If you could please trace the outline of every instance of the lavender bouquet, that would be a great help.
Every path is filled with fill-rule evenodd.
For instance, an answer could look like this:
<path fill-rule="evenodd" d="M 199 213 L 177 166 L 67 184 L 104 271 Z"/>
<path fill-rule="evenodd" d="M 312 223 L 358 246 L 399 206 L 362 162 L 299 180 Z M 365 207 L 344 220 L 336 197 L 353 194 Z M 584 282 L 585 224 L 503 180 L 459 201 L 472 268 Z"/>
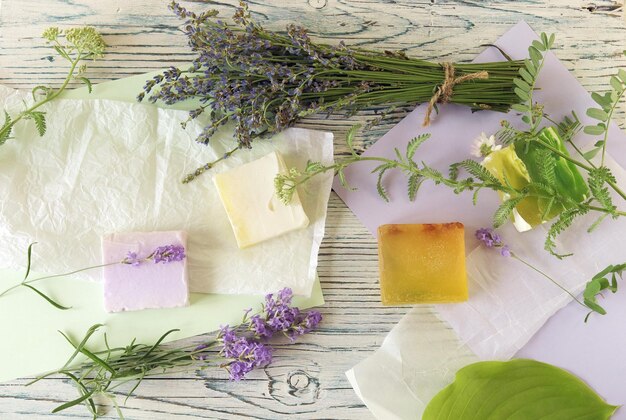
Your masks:
<path fill-rule="evenodd" d="M 316 328 L 322 319 L 321 313 L 314 310 L 304 312 L 291 305 L 292 289 L 286 288 L 274 294 L 267 295 L 261 311 L 251 316 L 247 310 L 241 324 L 235 327 L 225 326 L 220 329 L 214 338 L 199 345 L 178 347 L 162 345 L 163 340 L 177 330 L 167 331 L 155 344 L 149 345 L 132 342 L 126 347 L 109 348 L 106 332 L 104 338 L 106 350 L 97 352 L 87 349 L 90 339 L 102 325 L 93 325 L 78 344 L 62 333 L 75 350 L 64 366 L 57 370 L 38 377 L 28 385 L 53 375 L 62 375 L 68 378 L 75 384 L 79 394 L 77 398 L 55 408 L 52 412 L 55 413 L 80 404 L 85 404 L 94 419 L 102 415 L 94 400 L 98 396 L 105 397 L 115 408 L 119 417 L 123 416 L 115 395 L 123 385 L 132 387 L 125 393 L 128 399 L 145 378 L 179 371 L 192 365 L 201 370 L 216 366 L 226 370 L 231 380 L 239 381 L 256 368 L 264 367 L 271 363 L 273 348 L 267 344 L 268 340 L 279 335 L 287 336 L 292 341 Z M 89 360 L 77 367 L 72 366 L 80 354 Z"/>
<path fill-rule="evenodd" d="M 402 52 L 382 52 L 350 47 L 341 42 L 336 46 L 313 42 L 304 28 L 289 24 L 285 33 L 269 32 L 252 19 L 245 2 L 241 2 L 233 17 L 233 25 L 216 19 L 218 11 L 211 10 L 196 14 L 171 1 L 170 7 L 184 22 L 183 29 L 191 49 L 197 56 L 188 70 L 170 69 L 148 81 L 138 99 L 159 100 L 171 104 L 193 98 L 199 99 L 201 106 L 189 112 L 189 118 L 193 120 L 205 112 L 211 120 L 196 141 L 207 145 L 219 126 L 234 120 L 237 146 L 216 161 L 206 164 L 187 176 L 182 182 L 188 182 L 240 148 L 249 148 L 255 138 L 276 133 L 294 124 L 298 119 L 317 113 L 350 112 L 376 105 L 407 105 L 429 102 L 424 124 L 428 125 L 432 112 L 439 104 L 449 102 L 466 105 L 474 109 L 509 110 L 511 105 L 519 102 L 514 81 L 523 62 L 510 60 L 492 63 L 468 64 L 436 63 L 408 57 Z"/>

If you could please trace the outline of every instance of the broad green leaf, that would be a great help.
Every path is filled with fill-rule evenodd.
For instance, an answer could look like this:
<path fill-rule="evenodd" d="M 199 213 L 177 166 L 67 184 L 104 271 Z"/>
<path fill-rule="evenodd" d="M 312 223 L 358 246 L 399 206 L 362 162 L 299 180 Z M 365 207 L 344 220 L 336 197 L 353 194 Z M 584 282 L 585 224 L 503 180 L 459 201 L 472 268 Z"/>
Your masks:
<path fill-rule="evenodd" d="M 625 84 L 626 84 L 626 70 L 622 69 L 619 69 L 617 75 L 621 81 Z"/>
<path fill-rule="evenodd" d="M 613 75 L 610 79 L 610 84 L 614 91 L 618 92 L 622 90 L 623 88 L 622 83 L 618 77 L 614 76 Z"/>
<path fill-rule="evenodd" d="M 585 126 L 583 131 L 587 134 L 592 135 L 603 135 L 605 131 L 605 127 L 598 125 L 594 125 L 596 126 Z"/>
<path fill-rule="evenodd" d="M 589 117 L 605 122 L 608 118 L 608 114 L 604 111 L 600 109 L 596 108 L 591 108 L 587 109 L 586 113 Z"/>
<path fill-rule="evenodd" d="M 527 359 L 516 359 L 506 362 L 492 361 L 475 363 L 458 370 L 455 381 L 437 394 L 428 404 L 421 420 L 453 419 L 464 420 L 506 419 L 513 420 L 540 419 L 544 420 L 587 419 L 601 420 L 610 418 L 618 407 L 608 404 L 586 384 L 571 373 L 549 364 Z"/>

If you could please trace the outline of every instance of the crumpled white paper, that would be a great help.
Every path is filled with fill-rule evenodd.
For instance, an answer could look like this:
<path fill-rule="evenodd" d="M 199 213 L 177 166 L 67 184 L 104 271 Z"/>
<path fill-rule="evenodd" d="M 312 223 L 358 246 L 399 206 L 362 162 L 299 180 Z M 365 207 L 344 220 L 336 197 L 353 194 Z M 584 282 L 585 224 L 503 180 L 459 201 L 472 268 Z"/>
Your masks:
<path fill-rule="evenodd" d="M 553 314 L 573 300 L 570 296 L 531 268 L 514 259 L 501 256 L 497 250 L 478 246 L 467 257 L 469 300 L 463 303 L 436 305 L 432 311 L 428 306 L 419 306 L 411 310 L 392 330 L 385 339 L 380 349 L 347 372 L 347 377 L 357 394 L 377 418 L 388 420 L 406 420 L 420 418 L 427 404 L 440 390 L 453 381 L 456 373 L 460 368 L 480 360 L 507 360 L 513 357 L 545 323 Z M 579 295 L 587 282 L 598 272 L 610 264 L 622 263 L 626 258 L 626 219 L 606 219 L 591 235 L 586 231 L 598 215 L 590 214 L 578 220 L 558 238 L 560 253 L 573 252 L 574 256 L 560 260 L 550 255 L 542 248 L 549 225 L 543 225 L 522 234 L 518 233 L 510 223 L 498 230 L 513 252 L 550 276 L 575 295 Z M 607 155 L 607 163 L 620 184 L 626 183 L 626 171 Z M 589 310 L 580 306 L 580 323 Z"/>
<path fill-rule="evenodd" d="M 383 420 L 414 420 L 420 418 L 429 401 L 442 389 L 453 381 L 457 370 L 479 360 L 472 351 L 459 341 L 454 331 L 443 324 L 428 305 L 412 309 L 388 334 L 379 350 L 346 372 L 346 376 L 357 394 L 376 418 Z"/>
<path fill-rule="evenodd" d="M 202 129 L 202 124 L 191 122 L 184 131 L 179 124 L 187 118 L 187 112 L 161 109 L 152 106 L 104 100 L 57 100 L 45 106 L 48 128 L 44 138 L 37 136 L 33 122 L 17 124 L 13 138 L 0 148 L 0 267 L 17 269 L 25 268 L 27 244 L 37 241 L 33 254 L 33 270 L 45 273 L 62 273 L 97 264 L 101 262 L 100 236 L 105 233 L 128 231 L 184 230 L 189 233 L 188 252 L 190 289 L 195 292 L 233 294 L 260 294 L 273 292 L 284 287 L 291 287 L 296 295 L 309 295 L 316 276 L 317 256 L 324 232 L 326 211 L 332 180 L 332 172 L 316 177 L 299 190 L 301 201 L 311 222 L 308 228 L 293 232 L 244 250 L 239 250 L 231 227 L 212 180 L 210 171 L 187 185 L 181 183 L 182 176 L 233 148 L 232 130 L 222 130 L 212 148 L 197 144 L 194 140 Z M 288 166 L 303 167 L 309 159 L 331 164 L 333 157 L 332 134 L 304 129 L 289 129 L 269 140 L 258 140 L 251 151 L 241 151 L 214 168 L 216 173 L 253 160 L 273 150 L 279 150 Z M 6 106 L 15 114 L 30 95 L 0 86 L 0 107 Z M 98 280 L 101 274 L 98 269 L 76 275 Z"/>

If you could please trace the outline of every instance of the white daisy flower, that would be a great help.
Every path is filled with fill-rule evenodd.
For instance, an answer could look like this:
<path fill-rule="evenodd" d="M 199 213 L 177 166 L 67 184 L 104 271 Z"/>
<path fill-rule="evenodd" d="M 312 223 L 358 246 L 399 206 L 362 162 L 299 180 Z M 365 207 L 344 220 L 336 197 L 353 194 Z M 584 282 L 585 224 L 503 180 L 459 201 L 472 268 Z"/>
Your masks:
<path fill-rule="evenodd" d="M 480 136 L 475 139 L 471 147 L 471 155 L 479 158 L 488 156 L 489 154 L 502 148 L 502 145 L 496 145 L 495 135 L 487 136 L 483 131 Z"/>

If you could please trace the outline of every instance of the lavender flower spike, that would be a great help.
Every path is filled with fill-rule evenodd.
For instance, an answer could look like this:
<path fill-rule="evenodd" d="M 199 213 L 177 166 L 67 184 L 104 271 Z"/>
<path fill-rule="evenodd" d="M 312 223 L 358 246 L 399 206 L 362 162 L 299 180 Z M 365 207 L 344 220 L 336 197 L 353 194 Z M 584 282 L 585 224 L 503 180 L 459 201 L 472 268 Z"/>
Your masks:
<path fill-rule="evenodd" d="M 184 247 L 179 245 L 167 245 L 156 248 L 156 249 L 151 256 L 155 263 L 161 263 L 159 262 L 167 263 L 171 262 L 182 261 L 186 256 Z"/>
<path fill-rule="evenodd" d="M 500 253 L 502 256 L 509 257 L 513 255 L 508 245 L 504 244 L 499 234 L 496 233 L 493 229 L 487 228 L 481 228 L 476 231 L 475 236 L 478 240 L 482 242 L 486 247 L 491 248 L 500 248 Z"/>

